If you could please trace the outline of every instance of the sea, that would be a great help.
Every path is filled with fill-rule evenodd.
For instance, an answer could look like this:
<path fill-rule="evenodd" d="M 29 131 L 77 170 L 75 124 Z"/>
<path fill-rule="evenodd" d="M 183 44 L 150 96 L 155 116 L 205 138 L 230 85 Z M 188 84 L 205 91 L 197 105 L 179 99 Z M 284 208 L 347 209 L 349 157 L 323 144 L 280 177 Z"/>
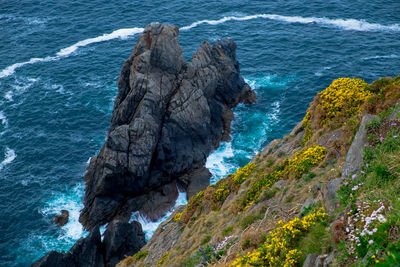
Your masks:
<path fill-rule="evenodd" d="M 302 1 L 298 0 L 254 1 L 234 0 L 227 1 L 159 0 L 84 1 L 38 0 L 0 0 L 0 266 L 28 266 L 51 250 L 66 251 L 80 238 L 87 235 L 78 221 L 84 190 L 83 176 L 90 158 L 98 153 L 105 140 L 110 123 L 114 99 L 117 93 L 117 82 L 123 62 L 130 56 L 138 37 L 146 25 L 152 22 L 175 24 L 180 28 L 179 41 L 188 62 L 204 40 L 213 43 L 220 38 L 229 37 L 237 43 L 237 55 L 242 75 L 259 96 L 254 105 L 240 105 L 234 109 L 235 119 L 232 125 L 231 141 L 223 144 L 207 158 L 207 166 L 213 174 L 212 183 L 244 165 L 271 140 L 283 137 L 302 119 L 315 94 L 328 86 L 333 79 L 340 77 L 358 77 L 370 82 L 382 76 L 397 76 L 400 72 L 400 1 L 332 0 Z M 70 210 L 70 221 L 63 227 L 54 226 L 52 217 L 62 209 Z M 149 239 L 160 222 L 148 222 L 136 213 Z M 186 203 L 185 194 L 181 192 L 175 206 Z"/>

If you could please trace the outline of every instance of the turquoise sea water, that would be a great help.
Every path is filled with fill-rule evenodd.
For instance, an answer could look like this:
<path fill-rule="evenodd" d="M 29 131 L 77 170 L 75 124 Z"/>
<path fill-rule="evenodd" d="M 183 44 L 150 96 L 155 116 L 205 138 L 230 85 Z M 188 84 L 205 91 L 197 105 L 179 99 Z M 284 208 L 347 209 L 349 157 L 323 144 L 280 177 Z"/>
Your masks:
<path fill-rule="evenodd" d="M 308 104 L 317 92 L 328 86 L 332 79 L 343 76 L 364 78 L 368 83 L 382 76 L 392 76 L 400 74 L 400 1 L 314 1 L 310 3 L 298 0 L 280 1 L 156 1 L 46 1 L 21 1 L 0 1 L 0 266 L 27 266 L 51 249 L 68 250 L 77 239 L 85 234 L 77 220 L 84 188 L 82 177 L 90 157 L 96 154 L 102 145 L 108 129 L 114 98 L 117 92 L 116 82 L 124 60 L 129 56 L 140 32 L 150 22 L 172 23 L 180 27 L 180 40 L 185 57 L 188 61 L 204 39 L 213 42 L 222 37 L 232 37 L 237 43 L 237 54 L 242 74 L 258 95 L 258 102 L 252 106 L 239 105 L 235 110 L 236 119 L 232 126 L 232 141 L 224 144 L 208 158 L 207 165 L 213 172 L 213 182 L 246 163 L 271 140 L 284 136 L 304 115 Z M 53 215 L 64 207 L 71 211 L 71 221 L 60 229 L 52 224 Z M 148 224 L 145 228 L 149 237 L 155 226 Z"/>

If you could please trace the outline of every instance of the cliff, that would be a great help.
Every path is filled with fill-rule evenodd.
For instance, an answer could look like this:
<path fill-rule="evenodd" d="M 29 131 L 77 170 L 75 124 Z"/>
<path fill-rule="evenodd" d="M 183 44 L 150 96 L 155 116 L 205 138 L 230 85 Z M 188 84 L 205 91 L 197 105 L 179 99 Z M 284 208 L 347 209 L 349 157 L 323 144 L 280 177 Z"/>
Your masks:
<path fill-rule="evenodd" d="M 118 82 L 118 94 L 115 100 L 111 122 L 106 141 L 99 154 L 92 158 L 84 177 L 86 184 L 83 209 L 80 216 L 80 222 L 89 230 L 95 226 L 107 223 L 116 218 L 127 220 L 133 211 L 139 211 L 152 220 L 156 220 L 166 211 L 173 206 L 178 193 L 177 186 L 187 191 L 189 197 L 203 189 L 209 185 L 210 172 L 205 168 L 206 157 L 222 142 L 229 139 L 230 127 L 233 116 L 231 109 L 241 102 L 250 103 L 255 102 L 255 94 L 240 76 L 239 67 L 235 54 L 236 44 L 230 39 L 221 39 L 212 46 L 207 42 L 203 43 L 189 63 L 184 60 L 178 40 L 179 27 L 155 23 L 147 26 L 138 41 L 131 56 L 124 63 Z"/>
<path fill-rule="evenodd" d="M 298 124 L 289 135 L 280 140 L 274 140 L 248 164 L 192 197 L 186 206 L 181 206 L 165 221 L 160 225 L 151 239 L 137 254 L 128 257 L 117 266 L 322 266 L 395 266 L 400 260 L 399 217 L 400 203 L 398 199 L 400 176 L 400 76 L 393 78 L 383 78 L 369 84 L 360 79 L 339 78 L 314 98 L 303 121 Z"/>

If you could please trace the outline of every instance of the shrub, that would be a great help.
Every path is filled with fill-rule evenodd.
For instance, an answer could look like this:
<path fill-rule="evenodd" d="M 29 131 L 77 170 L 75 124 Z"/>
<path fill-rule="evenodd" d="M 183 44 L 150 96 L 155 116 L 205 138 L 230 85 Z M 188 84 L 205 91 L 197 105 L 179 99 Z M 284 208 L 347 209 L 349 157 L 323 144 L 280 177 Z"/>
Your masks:
<path fill-rule="evenodd" d="M 236 185 L 240 185 L 241 184 L 249 178 L 249 176 L 254 170 L 256 166 L 254 163 L 249 163 L 243 167 L 238 169 L 234 175 L 233 180 Z"/>
<path fill-rule="evenodd" d="M 232 266 L 294 266 L 298 263 L 301 256 L 301 252 L 294 248 L 295 242 L 301 235 L 309 231 L 311 227 L 320 221 L 324 221 L 326 215 L 325 210 L 321 209 L 306 216 L 302 219 L 296 218 L 284 224 L 281 220 L 278 223 L 278 227 L 269 233 L 265 242 L 258 248 L 252 252 L 250 252 L 246 255 L 240 256 L 233 262 Z"/>
<path fill-rule="evenodd" d="M 323 91 L 317 94 L 321 100 L 318 108 L 320 109 L 324 117 L 321 123 L 322 125 L 326 125 L 330 121 L 336 117 L 345 118 L 349 118 L 353 116 L 361 111 L 361 106 L 366 100 L 372 94 L 366 90 L 367 83 L 361 79 L 355 78 L 340 78 L 333 81 L 330 86 Z"/>
<path fill-rule="evenodd" d="M 298 178 L 302 176 L 303 174 L 308 172 L 312 167 L 317 165 L 324 159 L 327 152 L 327 149 L 323 147 L 319 146 L 314 146 L 302 151 L 296 152 L 294 159 L 288 160 L 288 168 L 289 172 L 294 173 L 295 177 Z"/>

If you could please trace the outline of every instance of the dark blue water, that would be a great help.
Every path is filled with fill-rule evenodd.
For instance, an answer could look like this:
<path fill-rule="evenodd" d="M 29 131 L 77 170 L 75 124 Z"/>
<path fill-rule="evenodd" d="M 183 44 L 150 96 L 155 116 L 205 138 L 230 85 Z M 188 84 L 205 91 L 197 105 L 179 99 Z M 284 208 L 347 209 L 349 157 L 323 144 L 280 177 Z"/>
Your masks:
<path fill-rule="evenodd" d="M 315 1 L 311 4 L 300 0 L 282 1 L 217 1 L 142 1 L 26 1 L 4 1 L 0 2 L 0 207 L 0 266 L 26 266 L 52 249 L 68 250 L 77 239 L 85 234 L 77 220 L 84 188 L 82 178 L 89 158 L 97 153 L 104 141 L 109 124 L 114 97 L 117 92 L 116 82 L 123 62 L 130 54 L 141 29 L 151 22 L 173 23 L 181 27 L 180 40 L 186 58 L 190 59 L 203 40 L 214 41 L 222 37 L 232 37 L 238 45 L 237 53 L 243 75 L 258 94 L 258 102 L 251 106 L 241 105 L 235 109 L 236 119 L 233 124 L 232 141 L 211 155 L 207 163 L 214 173 L 213 181 L 247 163 L 251 157 L 272 139 L 282 137 L 304 116 L 308 104 L 317 92 L 328 86 L 332 79 L 342 76 L 363 78 L 368 82 L 382 76 L 393 76 L 400 73 L 400 1 L 394 1 L 332 1 Z M 53 215 L 64 207 L 71 211 L 71 222 L 61 229 L 52 224 Z"/>

